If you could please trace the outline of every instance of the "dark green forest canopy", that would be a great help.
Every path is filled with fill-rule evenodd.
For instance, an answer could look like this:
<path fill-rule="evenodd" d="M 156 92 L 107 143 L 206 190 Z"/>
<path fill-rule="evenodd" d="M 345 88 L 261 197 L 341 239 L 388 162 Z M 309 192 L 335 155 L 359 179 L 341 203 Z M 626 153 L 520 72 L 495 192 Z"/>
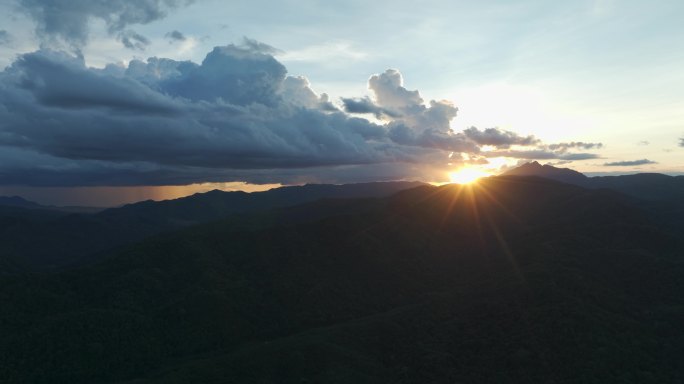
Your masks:
<path fill-rule="evenodd" d="M 483 180 L 472 186 L 417 187 L 386 198 L 320 201 L 261 213 L 244 214 L 148 239 L 115 252 L 99 263 L 55 274 L 22 274 L 0 278 L 3 309 L 0 319 L 0 374 L 13 382 L 77 383 L 110 382 L 344 382 L 355 383 L 410 382 L 676 382 L 683 379 L 684 270 L 680 229 L 657 221 L 662 216 L 639 205 L 633 199 L 608 190 L 591 190 L 536 178 L 502 177 Z"/>

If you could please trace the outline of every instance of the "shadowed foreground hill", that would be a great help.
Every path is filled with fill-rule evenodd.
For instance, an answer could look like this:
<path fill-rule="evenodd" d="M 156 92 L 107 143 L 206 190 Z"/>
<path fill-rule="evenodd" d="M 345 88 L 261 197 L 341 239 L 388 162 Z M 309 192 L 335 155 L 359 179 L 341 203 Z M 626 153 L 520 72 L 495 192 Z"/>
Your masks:
<path fill-rule="evenodd" d="M 47 207 L 28 202 L 20 198 L 6 198 L 6 204 L 13 203 L 12 207 L 2 206 L 4 200 L 0 200 L 0 273 L 15 273 L 19 271 L 52 271 L 86 264 L 98 260 L 106 252 L 118 246 L 138 241 L 155 234 L 220 219 L 232 214 L 258 211 L 279 207 L 291 206 L 324 198 L 384 197 L 405 189 L 412 188 L 423 184 L 418 182 L 380 182 L 340 185 L 310 185 L 286 187 L 256 193 L 213 191 L 173 200 L 159 201 L 146 201 L 117 208 L 108 209 L 95 214 L 66 214 L 62 208 Z"/>
<path fill-rule="evenodd" d="M 109 382 L 148 383 L 297 383 L 316 382 L 339 383 L 539 383 L 674 383 L 683 381 L 684 267 L 679 240 L 620 194 L 604 190 L 591 190 L 535 178 L 503 177 L 486 179 L 473 186 L 417 187 L 384 199 L 318 202 L 259 215 L 245 215 L 146 240 L 126 249 L 96 265 L 53 275 L 10 276 L 0 279 L 0 375 L 9 383 L 86 383 Z"/>

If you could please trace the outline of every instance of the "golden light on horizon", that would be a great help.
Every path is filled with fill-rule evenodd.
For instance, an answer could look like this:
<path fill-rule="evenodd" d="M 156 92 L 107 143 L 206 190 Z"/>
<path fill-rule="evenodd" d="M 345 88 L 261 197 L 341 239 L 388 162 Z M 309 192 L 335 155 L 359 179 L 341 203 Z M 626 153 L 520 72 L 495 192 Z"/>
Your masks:
<path fill-rule="evenodd" d="M 469 168 L 465 167 L 467 168 L 462 168 L 454 172 L 449 173 L 449 176 L 452 183 L 463 184 L 467 184 L 472 183 L 483 177 L 489 176 L 490 174 L 482 170 L 475 168 Z"/>

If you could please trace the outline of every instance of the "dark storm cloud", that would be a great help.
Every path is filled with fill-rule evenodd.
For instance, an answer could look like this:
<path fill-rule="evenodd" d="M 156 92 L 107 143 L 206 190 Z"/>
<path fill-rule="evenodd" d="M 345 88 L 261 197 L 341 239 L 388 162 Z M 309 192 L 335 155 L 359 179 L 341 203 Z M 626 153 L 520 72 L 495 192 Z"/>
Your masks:
<path fill-rule="evenodd" d="M 642 160 L 627 161 L 609 162 L 604 164 L 604 166 L 635 166 L 651 164 L 657 164 L 655 163 L 657 162 L 646 159 L 640 159 Z"/>
<path fill-rule="evenodd" d="M 0 44 L 6 44 L 10 42 L 11 40 L 11 36 L 8 31 L 4 30 L 0 30 Z"/>
<path fill-rule="evenodd" d="M 482 130 L 480 130 L 475 127 L 471 127 L 463 131 L 467 137 L 480 145 L 489 145 L 504 149 L 514 145 L 527 146 L 537 144 L 541 142 L 533 136 L 521 136 L 514 132 L 498 129 L 500 128 L 489 128 Z"/>
<path fill-rule="evenodd" d="M 164 36 L 174 41 L 184 41 L 187 39 L 185 35 L 179 31 L 177 30 L 173 30 Z"/>
<path fill-rule="evenodd" d="M 434 157 L 434 162 L 416 163 L 386 162 L 382 163 L 299 168 L 255 169 L 231 169 L 165 165 L 146 162 L 116 162 L 92 160 L 73 160 L 43 154 L 30 150 L 0 145 L 0 185 L 21 185 L 43 187 L 94 186 L 171 185 L 183 185 L 206 182 L 242 181 L 259 184 L 280 183 L 284 184 L 303 183 L 341 183 L 375 181 L 386 181 L 404 179 L 419 179 L 438 180 L 441 172 L 447 172 L 442 158 Z"/>
<path fill-rule="evenodd" d="M 528 150 L 524 158 L 590 158 L 596 155 L 546 150 L 535 140 L 517 136 L 513 132 L 471 129 L 467 132 L 453 132 L 449 122 L 456 116 L 457 108 L 447 101 L 424 102 L 419 92 L 406 90 L 399 71 L 391 70 L 371 77 L 368 85 L 376 98 L 366 100 L 369 105 L 389 111 L 378 124 L 346 113 L 334 107 L 325 93 L 317 94 L 304 76 L 288 76 L 286 68 L 269 53 L 266 45 L 248 39 L 242 44 L 214 48 L 200 64 L 161 58 L 131 61 L 128 66 L 110 65 L 102 69 L 87 68 L 82 57 L 45 49 L 19 56 L 13 64 L 0 73 L 0 185 L 72 186 L 77 185 L 174 185 L 201 182 L 245 181 L 255 183 L 346 182 L 410 178 L 437 180 L 448 171 L 448 163 L 459 163 L 448 156 L 457 152 L 491 158 L 492 152 L 480 152 L 486 136 L 490 141 L 499 135 Z M 523 152 L 507 151 L 511 157 L 522 157 Z"/>
<path fill-rule="evenodd" d="M 4 185 L 53 186 L 116 185 L 134 185 L 139 183 L 145 185 L 156 180 L 172 179 L 178 177 L 176 173 L 154 164 L 137 162 L 125 162 L 121 163 L 93 160 L 71 159 L 44 154 L 28 148 L 5 146 L 0 146 L 0 179 Z"/>
<path fill-rule="evenodd" d="M 36 23 L 36 34 L 46 43 L 51 43 L 60 39 L 75 47 L 83 46 L 87 42 L 89 34 L 89 23 L 92 18 L 103 20 L 106 24 L 110 34 L 122 36 L 121 40 L 123 44 L 129 43 L 136 44 L 131 38 L 121 34 L 131 25 L 144 24 L 164 18 L 170 10 L 189 4 L 190 0 L 42 0 L 17 0 L 20 6 Z"/>
<path fill-rule="evenodd" d="M 14 159 L 3 159 L 2 183 L 54 183 L 62 175 L 62 182 L 116 180 L 120 184 L 126 174 L 130 175 L 129 183 L 160 178 L 154 175 L 177 175 L 183 181 L 193 178 L 197 181 L 234 174 L 241 169 L 286 169 L 393 162 L 418 163 L 431 153 L 430 149 L 405 147 L 389 140 L 385 127 L 336 111 L 330 112 L 326 95 L 318 96 L 309 88 L 307 79 L 299 77 L 285 78 L 285 68 L 272 57 L 245 47 L 228 46 L 215 48 L 200 65 L 158 59 L 132 65 L 125 69 L 110 68 L 96 70 L 85 67 L 81 58 L 51 51 L 41 51 L 24 55 L 0 75 L 0 121 L 0 145 L 21 150 L 12 152 Z M 140 173 L 140 164 L 147 164 L 144 172 Z M 56 177 L 47 177 L 48 172 L 54 172 Z"/>
<path fill-rule="evenodd" d="M 17 95 L 4 94 L 3 101 L 7 103 L 20 103 L 19 96 L 31 97 L 37 103 L 44 106 L 78 110 L 93 108 L 106 108 L 123 112 L 162 113 L 175 113 L 179 107 L 177 103 L 169 99 L 132 79 L 107 76 L 86 68 L 82 59 L 58 52 L 46 50 L 22 55 L 1 75 L 4 85 L 13 85 Z M 33 106 L 22 103 L 15 108 L 32 108 Z M 53 113 L 60 113 L 57 109 Z"/>
<path fill-rule="evenodd" d="M 203 101 L 214 102 L 221 100 L 236 105 L 244 106 L 256 103 L 272 106 L 276 106 L 281 99 L 277 93 L 287 74 L 286 68 L 271 55 L 253 50 L 249 47 L 241 47 L 233 45 L 221 47 L 216 47 L 206 57 L 201 65 L 180 65 L 176 68 L 179 72 L 179 76 L 170 76 L 161 80 L 158 85 L 162 91 L 172 96 L 182 97 L 194 101 Z"/>

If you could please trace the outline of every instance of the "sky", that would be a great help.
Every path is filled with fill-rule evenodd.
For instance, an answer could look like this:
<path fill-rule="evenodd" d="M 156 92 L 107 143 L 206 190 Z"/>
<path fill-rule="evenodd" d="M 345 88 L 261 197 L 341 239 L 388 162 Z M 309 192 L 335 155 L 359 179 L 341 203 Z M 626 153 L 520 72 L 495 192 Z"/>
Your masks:
<path fill-rule="evenodd" d="M 278 185 L 405 180 L 448 182 L 463 168 L 494 174 L 532 159 L 592 174 L 619 174 L 641 172 L 684 173 L 684 30 L 684 3 L 679 1 L 583 0 L 570 2 L 526 1 L 395 1 L 389 3 L 360 1 L 271 1 L 227 2 L 215 0 L 0 0 L 0 195 L 20 195 L 46 204 L 111 206 L 144 199 L 167 199 L 212 189 L 262 190 Z"/>

